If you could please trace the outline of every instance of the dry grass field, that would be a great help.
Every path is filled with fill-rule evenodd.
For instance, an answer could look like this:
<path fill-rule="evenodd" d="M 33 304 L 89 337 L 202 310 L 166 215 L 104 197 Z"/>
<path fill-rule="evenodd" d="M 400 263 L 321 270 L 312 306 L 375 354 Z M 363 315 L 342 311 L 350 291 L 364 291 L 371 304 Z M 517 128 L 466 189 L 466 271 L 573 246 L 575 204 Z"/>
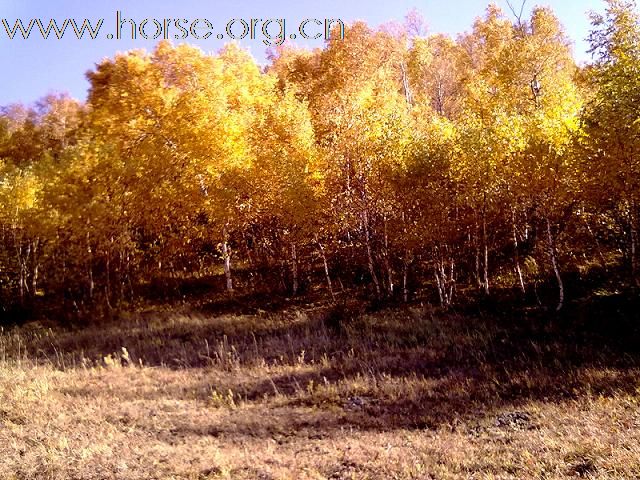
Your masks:
<path fill-rule="evenodd" d="M 520 318 L 437 311 L 420 305 L 367 313 L 356 307 L 290 307 L 277 312 L 255 311 L 242 314 L 155 309 L 84 327 L 64 329 L 40 322 L 1 331 L 0 340 L 0 478 L 4 480 L 61 479 L 295 479 L 640 479 L 640 377 L 634 308 L 612 320 L 593 321 L 594 307 L 568 313 L 573 320 L 538 316 Z M 609 334 L 615 320 L 617 334 Z"/>

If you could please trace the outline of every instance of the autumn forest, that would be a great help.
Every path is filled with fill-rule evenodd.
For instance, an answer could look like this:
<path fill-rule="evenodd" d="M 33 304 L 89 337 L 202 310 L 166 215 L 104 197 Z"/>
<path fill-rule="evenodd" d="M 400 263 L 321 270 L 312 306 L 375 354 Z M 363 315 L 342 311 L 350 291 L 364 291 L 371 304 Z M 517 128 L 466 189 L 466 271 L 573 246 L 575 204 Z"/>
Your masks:
<path fill-rule="evenodd" d="M 420 16 L 412 11 L 403 23 L 373 28 L 361 22 L 350 25 L 343 40 L 336 35 L 323 49 L 306 50 L 287 45 L 270 50 L 268 66 L 261 66 L 239 46 L 230 44 L 213 56 L 191 46 L 160 43 L 152 52 L 130 51 L 99 62 L 87 75 L 91 87 L 85 103 L 61 94 L 49 95 L 33 106 L 7 105 L 0 112 L 0 297 L 4 316 L 30 314 L 42 310 L 79 313 L 120 308 L 152 295 L 169 295 L 176 285 L 209 278 L 220 291 L 277 294 L 293 297 L 316 294 L 333 301 L 351 291 L 379 301 L 410 302 L 418 298 L 446 307 L 463 299 L 508 298 L 553 311 L 576 299 L 579 287 L 595 278 L 614 289 L 633 291 L 640 282 L 640 20 L 634 3 L 624 0 L 608 0 L 606 13 L 592 15 L 591 63 L 577 66 L 561 24 L 549 8 L 535 8 L 528 19 L 490 6 L 468 31 L 454 39 L 429 32 Z"/>
<path fill-rule="evenodd" d="M 132 50 L 99 60 L 86 74 L 89 94 L 81 102 L 64 93 L 50 93 L 35 103 L 0 106 L 0 480 L 512 480 L 639 479 L 640 467 L 640 12 L 634 0 L 604 0 L 605 8 L 591 14 L 590 61 L 577 63 L 571 40 L 553 10 L 511 0 L 503 12 L 493 4 L 456 38 L 432 32 L 416 10 L 400 22 L 374 26 L 355 21 L 314 51 L 287 43 L 270 49 L 263 65 L 235 42 L 212 54 L 188 44 L 157 43 L 151 51 Z M 229 2 L 192 2 L 190 7 L 212 13 Z M 61 15 L 74 15 L 82 2 L 55 3 Z M 175 2 L 156 0 L 145 5 L 157 13 Z M 19 2 L 27 15 L 41 14 L 35 2 Z M 28 82 L 6 68 L 4 82 Z"/>

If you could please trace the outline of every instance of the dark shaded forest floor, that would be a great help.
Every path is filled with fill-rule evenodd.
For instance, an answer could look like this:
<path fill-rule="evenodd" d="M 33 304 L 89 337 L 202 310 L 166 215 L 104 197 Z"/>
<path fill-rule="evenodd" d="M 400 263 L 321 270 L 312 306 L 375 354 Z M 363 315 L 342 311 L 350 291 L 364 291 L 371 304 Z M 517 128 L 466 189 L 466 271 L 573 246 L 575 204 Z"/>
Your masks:
<path fill-rule="evenodd" d="M 335 308 L 325 304 L 278 304 L 262 310 L 237 300 L 227 305 L 219 302 L 190 307 L 145 310 L 81 327 L 64 328 L 42 321 L 4 329 L 0 335 L 0 479 L 471 479 L 640 478 L 640 302 L 635 294 L 592 295 L 569 305 L 562 315 L 524 309 L 470 308 L 445 312 L 422 304 L 368 310 L 356 301 Z"/>

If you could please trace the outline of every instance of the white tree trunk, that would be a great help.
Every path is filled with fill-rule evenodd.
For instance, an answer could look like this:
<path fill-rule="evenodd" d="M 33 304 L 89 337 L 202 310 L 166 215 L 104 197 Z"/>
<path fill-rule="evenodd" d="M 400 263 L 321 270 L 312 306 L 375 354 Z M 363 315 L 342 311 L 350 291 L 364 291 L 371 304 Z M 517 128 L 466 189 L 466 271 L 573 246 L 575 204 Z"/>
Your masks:
<path fill-rule="evenodd" d="M 379 281 L 375 271 L 375 265 L 374 263 L 371 245 L 369 228 L 368 215 L 365 209 L 362 214 L 363 229 L 365 236 L 365 243 L 367 254 L 369 271 L 376 290 L 376 294 L 379 299 L 381 292 Z"/>
<path fill-rule="evenodd" d="M 559 295 L 559 301 L 557 306 L 556 311 L 562 310 L 564 303 L 564 286 L 560 271 L 558 264 L 556 250 L 550 222 L 548 218 L 546 219 L 548 242 L 549 253 L 552 264 L 553 269 L 558 283 Z"/>
<path fill-rule="evenodd" d="M 489 270 L 489 260 L 488 241 L 487 236 L 486 213 L 486 206 L 483 209 L 483 226 L 482 224 L 483 231 L 482 235 L 484 255 L 483 274 L 483 282 L 484 292 L 486 296 L 490 296 Z"/>
<path fill-rule="evenodd" d="M 518 241 L 516 224 L 515 209 L 512 212 L 512 226 L 513 232 L 514 254 L 515 268 L 518 279 L 519 280 L 520 288 L 523 294 L 527 292 L 526 291 L 519 257 L 519 243 Z"/>
<path fill-rule="evenodd" d="M 447 259 L 439 254 L 438 254 L 435 261 L 434 270 L 440 301 L 442 306 L 445 307 L 452 305 L 455 292 L 456 281 L 455 280 L 455 262 L 453 258 Z"/>
<path fill-rule="evenodd" d="M 226 288 L 227 292 L 232 293 L 233 291 L 232 264 L 231 266 L 231 250 L 228 243 L 228 234 L 225 227 L 223 234 L 223 241 L 222 246 L 223 256 L 224 270 L 226 281 Z"/>
<path fill-rule="evenodd" d="M 324 270 L 328 288 L 333 301 L 335 302 L 336 299 L 334 291 L 332 286 L 332 282 L 329 268 L 327 259 L 323 245 L 317 240 L 316 240 L 320 251 L 323 262 Z"/>

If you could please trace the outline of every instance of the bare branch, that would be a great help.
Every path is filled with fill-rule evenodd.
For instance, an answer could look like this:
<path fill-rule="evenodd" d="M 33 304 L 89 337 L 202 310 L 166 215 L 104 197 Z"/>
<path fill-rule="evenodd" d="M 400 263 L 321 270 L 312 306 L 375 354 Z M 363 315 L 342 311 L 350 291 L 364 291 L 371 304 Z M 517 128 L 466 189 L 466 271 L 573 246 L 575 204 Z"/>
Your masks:
<path fill-rule="evenodd" d="M 517 20 L 518 27 L 522 27 L 522 18 L 526 4 L 527 0 L 522 0 L 522 2 L 519 13 L 517 13 L 515 8 L 514 5 L 511 0 L 505 0 L 510 10 L 514 16 Z"/>

